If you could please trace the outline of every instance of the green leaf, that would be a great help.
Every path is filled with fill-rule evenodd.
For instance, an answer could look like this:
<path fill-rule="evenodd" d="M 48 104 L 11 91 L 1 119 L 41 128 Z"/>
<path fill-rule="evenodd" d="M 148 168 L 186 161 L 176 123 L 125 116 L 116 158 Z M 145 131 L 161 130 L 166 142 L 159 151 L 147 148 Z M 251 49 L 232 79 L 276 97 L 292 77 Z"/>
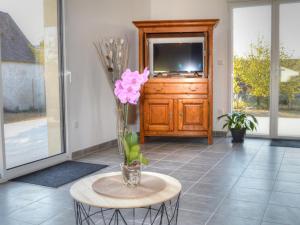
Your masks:
<path fill-rule="evenodd" d="M 125 157 L 127 160 L 128 160 L 130 156 L 129 157 L 130 153 L 130 149 L 127 143 L 125 137 L 124 139 L 123 137 L 122 142 L 124 149 L 125 153 L 124 151 Z"/>
<path fill-rule="evenodd" d="M 126 135 L 126 140 L 129 146 L 137 145 L 138 143 L 138 137 L 136 133 L 134 132 L 130 132 L 130 133 Z"/>

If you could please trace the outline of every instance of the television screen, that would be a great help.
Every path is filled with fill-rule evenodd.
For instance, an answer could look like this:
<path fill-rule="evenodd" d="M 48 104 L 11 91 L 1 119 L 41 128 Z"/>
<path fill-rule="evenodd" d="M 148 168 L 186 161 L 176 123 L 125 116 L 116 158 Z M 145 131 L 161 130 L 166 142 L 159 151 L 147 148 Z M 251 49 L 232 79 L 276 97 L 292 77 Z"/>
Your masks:
<path fill-rule="evenodd" d="M 204 67 L 203 62 L 203 42 L 197 43 L 153 43 L 153 74 L 162 73 L 188 73 L 199 72 L 199 73 L 203 72 Z"/>

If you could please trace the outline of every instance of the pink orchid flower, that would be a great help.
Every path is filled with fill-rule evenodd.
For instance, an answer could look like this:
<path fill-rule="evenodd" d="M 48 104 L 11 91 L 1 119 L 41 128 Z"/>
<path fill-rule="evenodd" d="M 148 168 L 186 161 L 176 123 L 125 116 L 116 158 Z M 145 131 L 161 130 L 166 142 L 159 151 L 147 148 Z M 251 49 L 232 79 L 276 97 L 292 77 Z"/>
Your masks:
<path fill-rule="evenodd" d="M 115 88 L 114 92 L 122 104 L 127 104 L 127 103 L 136 105 L 138 101 L 140 96 L 140 90 L 142 85 L 146 82 L 147 82 L 149 74 L 149 71 L 146 67 L 144 71 L 141 75 L 136 71 L 132 72 L 130 69 L 126 69 L 124 73 L 122 74 L 121 79 L 122 80 L 117 80 L 115 83 Z"/>

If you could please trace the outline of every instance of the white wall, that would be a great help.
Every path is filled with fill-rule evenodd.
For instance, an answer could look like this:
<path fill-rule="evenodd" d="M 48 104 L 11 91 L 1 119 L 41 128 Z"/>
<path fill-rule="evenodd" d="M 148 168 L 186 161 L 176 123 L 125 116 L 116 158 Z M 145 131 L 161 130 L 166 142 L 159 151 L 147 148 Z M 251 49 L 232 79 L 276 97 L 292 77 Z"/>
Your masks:
<path fill-rule="evenodd" d="M 228 31 L 230 27 L 229 16 L 229 9 L 227 4 L 227 0 L 183 0 L 151 0 L 151 19 L 207 19 L 216 18 L 221 20 L 215 30 L 214 43 L 215 47 L 214 52 L 214 124 L 214 131 L 221 130 L 221 124 L 216 119 L 219 115 L 226 112 L 228 108 L 228 82 L 229 77 L 228 72 L 228 50 L 229 38 Z M 222 64 L 224 65 L 217 65 Z"/>
<path fill-rule="evenodd" d="M 136 20 L 149 19 L 150 2 L 147 0 L 65 0 L 66 38 L 67 69 L 72 72 L 72 82 L 69 86 L 68 95 L 69 113 L 68 117 L 69 125 L 69 142 L 71 150 L 74 151 L 90 147 L 116 138 L 114 103 L 114 99 L 104 72 L 93 45 L 94 41 L 102 37 L 116 36 L 126 34 L 130 42 L 130 68 L 134 69 L 137 68 L 137 33 L 132 21 Z M 75 128 L 75 122 L 78 122 L 78 128 Z"/>
<path fill-rule="evenodd" d="M 215 51 L 214 108 L 214 117 L 227 110 L 228 82 L 227 54 L 228 44 L 229 15 L 226 0 L 137 0 L 66 0 L 66 20 L 67 66 L 72 73 L 72 83 L 70 86 L 69 95 L 70 147 L 74 151 L 102 143 L 111 140 L 115 138 L 115 126 L 114 105 L 113 96 L 92 44 L 99 37 L 122 34 L 127 34 L 130 41 L 130 66 L 132 69 L 137 68 L 137 33 L 135 28 L 132 24 L 132 20 L 155 19 L 196 19 L 219 18 L 221 21 L 215 31 Z M 215 119 L 214 126 L 214 130 L 222 130 L 219 124 Z M 78 121 L 79 128 L 74 128 L 74 123 Z M 218 65 L 217 61 L 222 61 L 224 65 Z"/>

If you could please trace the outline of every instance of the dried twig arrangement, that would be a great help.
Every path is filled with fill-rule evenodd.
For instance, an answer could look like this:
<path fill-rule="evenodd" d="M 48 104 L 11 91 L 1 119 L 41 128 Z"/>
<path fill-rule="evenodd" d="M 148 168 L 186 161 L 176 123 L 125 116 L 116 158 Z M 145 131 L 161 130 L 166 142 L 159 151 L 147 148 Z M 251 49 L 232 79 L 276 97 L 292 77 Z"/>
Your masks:
<path fill-rule="evenodd" d="M 122 73 L 124 72 L 128 65 L 128 40 L 127 38 L 123 38 L 117 37 L 119 38 L 105 38 L 101 40 L 94 42 L 94 45 L 96 49 L 100 59 L 102 63 L 105 68 L 107 77 L 109 80 L 111 87 L 114 88 L 115 81 L 119 79 L 120 79 Z"/>
<path fill-rule="evenodd" d="M 94 45 L 97 51 L 99 58 L 105 69 L 106 75 L 109 81 L 110 85 L 113 91 L 115 87 L 115 82 L 120 79 L 122 74 L 126 69 L 128 65 L 128 49 L 129 51 L 128 42 L 128 38 L 123 38 L 117 37 L 119 38 L 105 38 L 101 40 L 94 42 Z M 127 121 L 126 107 L 118 101 L 119 100 L 115 97 L 116 104 L 117 122 L 117 131 L 118 149 L 120 154 L 123 155 L 124 152 L 122 144 L 122 139 L 124 134 L 124 130 L 126 129 L 125 121 Z"/>

